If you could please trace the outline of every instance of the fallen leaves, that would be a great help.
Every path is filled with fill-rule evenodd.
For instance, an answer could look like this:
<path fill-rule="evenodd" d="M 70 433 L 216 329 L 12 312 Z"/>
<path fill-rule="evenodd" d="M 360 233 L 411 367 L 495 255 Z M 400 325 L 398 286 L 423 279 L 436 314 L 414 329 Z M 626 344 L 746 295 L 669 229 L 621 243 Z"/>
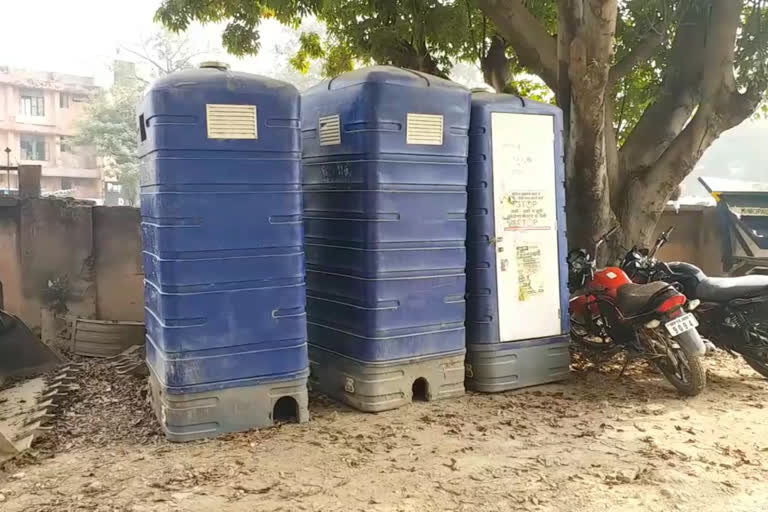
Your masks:
<path fill-rule="evenodd" d="M 310 423 L 224 436 L 214 441 L 179 445 L 133 432 L 156 424 L 141 391 L 143 383 L 119 380 L 91 368 L 78 396 L 84 405 L 71 404 L 62 437 L 82 462 L 69 454 L 26 468 L 26 475 L 15 480 L 7 470 L 0 492 L 16 509 L 21 494 L 39 494 L 42 498 L 25 509 L 39 511 L 79 510 L 144 512 L 196 508 L 211 510 L 356 510 L 417 512 L 430 509 L 462 512 L 513 510 L 536 512 L 566 508 L 579 511 L 601 509 L 600 499 L 620 501 L 619 496 L 644 495 L 661 509 L 694 509 L 692 501 L 752 491 L 763 485 L 768 459 L 768 447 L 759 435 L 766 414 L 739 401 L 727 402 L 717 390 L 709 392 L 713 400 L 681 401 L 659 376 L 639 382 L 624 380 L 618 385 L 603 374 L 578 375 L 573 383 L 520 392 L 491 395 L 470 394 L 462 399 L 415 405 L 374 415 L 363 415 L 313 396 Z M 724 423 L 723 406 L 730 417 L 747 410 L 744 422 Z M 127 397 L 127 408 L 113 402 L 112 397 Z M 116 422 L 122 422 L 121 440 L 116 439 Z M 59 465 L 62 459 L 72 461 L 70 466 Z M 60 479 L 50 477 L 59 470 Z"/>
<path fill-rule="evenodd" d="M 162 433 L 148 400 L 148 385 L 146 377 L 137 376 L 130 374 L 120 375 L 106 360 L 96 359 L 81 359 L 82 364 L 78 377 L 79 388 L 73 392 L 63 409 L 64 413 L 52 421 L 50 435 L 44 441 L 45 448 L 57 451 L 83 446 L 96 446 L 109 447 L 118 442 L 127 442 L 133 444 L 148 444 L 158 442 L 162 439 Z"/>

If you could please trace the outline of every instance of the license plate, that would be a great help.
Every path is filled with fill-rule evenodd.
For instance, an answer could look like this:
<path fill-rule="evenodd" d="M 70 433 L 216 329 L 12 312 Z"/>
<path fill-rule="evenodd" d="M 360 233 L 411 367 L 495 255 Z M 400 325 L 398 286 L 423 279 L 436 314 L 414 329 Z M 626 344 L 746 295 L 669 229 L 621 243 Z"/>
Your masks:
<path fill-rule="evenodd" d="M 665 324 L 665 327 L 670 334 L 674 337 L 697 327 L 699 324 L 696 318 L 693 314 L 689 313 L 670 321 Z"/>

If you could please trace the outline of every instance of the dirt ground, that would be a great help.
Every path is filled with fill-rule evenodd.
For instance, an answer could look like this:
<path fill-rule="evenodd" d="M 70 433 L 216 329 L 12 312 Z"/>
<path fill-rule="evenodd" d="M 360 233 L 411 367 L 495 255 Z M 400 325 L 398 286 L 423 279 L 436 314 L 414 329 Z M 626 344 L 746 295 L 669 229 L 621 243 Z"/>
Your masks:
<path fill-rule="evenodd" d="M 56 424 L 56 433 L 32 452 L 0 468 L 0 511 L 93 511 L 562 511 L 753 511 L 768 510 L 768 384 L 739 361 L 722 354 L 708 359 L 710 388 L 695 399 L 680 399 L 668 384 L 641 365 L 620 378 L 615 366 L 576 371 L 568 383 L 494 395 L 471 394 L 454 401 L 413 404 L 402 409 L 374 415 L 359 413 L 313 395 L 309 424 L 288 424 L 204 442 L 172 445 L 159 436 L 144 403 L 142 385 L 105 381 L 105 369 L 93 365 L 80 397 Z"/>

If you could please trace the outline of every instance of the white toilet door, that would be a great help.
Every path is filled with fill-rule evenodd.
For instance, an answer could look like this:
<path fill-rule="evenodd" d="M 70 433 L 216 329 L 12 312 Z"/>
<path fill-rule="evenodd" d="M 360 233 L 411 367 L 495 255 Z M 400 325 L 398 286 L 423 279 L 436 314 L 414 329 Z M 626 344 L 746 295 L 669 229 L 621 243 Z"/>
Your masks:
<path fill-rule="evenodd" d="M 561 314 L 558 251 L 556 185 L 554 146 L 554 120 L 552 116 L 495 112 L 491 118 L 495 237 L 499 324 L 501 341 L 513 341 L 546 337 L 561 334 Z"/>

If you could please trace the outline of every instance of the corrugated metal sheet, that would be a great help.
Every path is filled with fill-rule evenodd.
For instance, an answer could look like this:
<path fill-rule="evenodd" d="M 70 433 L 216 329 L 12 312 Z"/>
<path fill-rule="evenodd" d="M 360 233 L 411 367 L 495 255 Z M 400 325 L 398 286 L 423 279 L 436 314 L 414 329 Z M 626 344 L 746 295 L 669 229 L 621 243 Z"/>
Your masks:
<path fill-rule="evenodd" d="M 118 355 L 130 346 L 144 344 L 144 324 L 140 322 L 124 322 L 83 319 L 78 318 L 73 320 L 72 341 L 73 351 L 79 355 L 98 357 L 110 357 Z"/>

